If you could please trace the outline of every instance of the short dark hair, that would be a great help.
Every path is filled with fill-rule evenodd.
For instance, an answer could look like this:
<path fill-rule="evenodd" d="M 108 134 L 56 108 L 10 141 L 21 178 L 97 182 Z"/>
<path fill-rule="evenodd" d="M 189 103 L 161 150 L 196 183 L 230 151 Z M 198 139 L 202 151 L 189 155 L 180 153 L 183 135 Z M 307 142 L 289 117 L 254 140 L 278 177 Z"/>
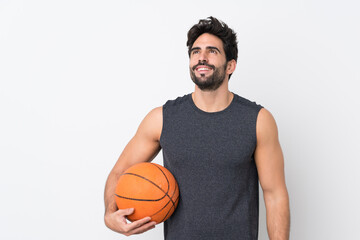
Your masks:
<path fill-rule="evenodd" d="M 227 62 L 233 59 L 237 62 L 238 53 L 237 40 L 236 33 L 223 22 L 211 16 L 207 19 L 201 19 L 198 24 L 196 24 L 189 30 L 187 35 L 188 37 L 187 44 L 189 57 L 190 55 L 192 46 L 198 37 L 204 33 L 208 33 L 216 36 L 222 40 L 225 53 Z"/>

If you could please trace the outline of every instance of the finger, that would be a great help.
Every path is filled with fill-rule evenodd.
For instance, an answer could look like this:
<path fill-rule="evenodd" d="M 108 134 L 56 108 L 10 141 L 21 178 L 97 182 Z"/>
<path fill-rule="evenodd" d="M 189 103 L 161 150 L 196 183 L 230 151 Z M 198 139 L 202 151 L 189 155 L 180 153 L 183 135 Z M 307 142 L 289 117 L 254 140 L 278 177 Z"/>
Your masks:
<path fill-rule="evenodd" d="M 134 208 L 129 208 L 125 209 L 121 209 L 117 210 L 116 214 L 117 212 L 117 214 L 125 216 L 130 215 L 134 212 Z"/>
<path fill-rule="evenodd" d="M 142 226 L 132 230 L 132 231 L 129 232 L 129 234 L 140 234 L 152 229 L 155 228 L 156 222 L 154 221 L 147 223 L 143 225 Z"/>
<path fill-rule="evenodd" d="M 119 219 L 120 222 L 126 225 L 127 224 L 128 224 L 125 216 L 121 216 Z"/>
<path fill-rule="evenodd" d="M 126 224 L 124 227 L 125 232 L 129 233 L 149 222 L 152 219 L 149 217 L 145 217 L 145 218 L 135 221 L 131 223 Z"/>
<path fill-rule="evenodd" d="M 151 220 L 151 217 L 146 217 L 144 218 L 143 218 L 128 224 L 127 226 L 129 231 L 133 231 L 131 230 L 138 228 L 147 223 Z"/>

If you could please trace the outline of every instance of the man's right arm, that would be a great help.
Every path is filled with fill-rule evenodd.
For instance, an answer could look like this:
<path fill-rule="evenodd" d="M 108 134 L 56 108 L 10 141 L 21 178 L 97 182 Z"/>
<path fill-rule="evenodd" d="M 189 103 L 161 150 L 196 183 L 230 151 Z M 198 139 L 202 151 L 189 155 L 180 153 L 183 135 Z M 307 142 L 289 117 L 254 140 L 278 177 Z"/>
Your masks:
<path fill-rule="evenodd" d="M 126 215 L 130 215 L 133 211 L 133 209 L 118 209 L 116 204 L 114 195 L 116 186 L 120 175 L 128 168 L 135 164 L 142 162 L 148 162 L 152 161 L 161 149 L 159 141 L 160 139 L 162 127 L 162 107 L 158 107 L 149 112 L 148 114 L 141 123 L 134 137 L 130 141 L 124 149 L 109 175 L 106 183 L 104 196 L 105 206 L 105 214 L 104 218 L 106 226 L 115 231 L 127 236 L 144 232 L 155 227 L 155 222 L 148 222 L 152 219 L 149 217 L 138 220 L 128 224 L 126 220 Z"/>

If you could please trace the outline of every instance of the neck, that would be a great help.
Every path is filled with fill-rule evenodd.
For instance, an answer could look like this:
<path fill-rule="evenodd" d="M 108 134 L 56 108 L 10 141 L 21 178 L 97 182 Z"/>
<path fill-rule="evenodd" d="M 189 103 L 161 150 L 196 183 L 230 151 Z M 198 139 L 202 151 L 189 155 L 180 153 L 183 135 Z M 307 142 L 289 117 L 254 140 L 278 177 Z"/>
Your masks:
<path fill-rule="evenodd" d="M 228 89 L 228 85 L 224 82 L 217 90 L 213 91 L 203 91 L 196 86 L 195 85 L 195 90 L 192 94 L 192 98 L 196 106 L 200 109 L 206 112 L 216 112 L 221 111 L 228 107 L 230 104 L 234 96 Z"/>

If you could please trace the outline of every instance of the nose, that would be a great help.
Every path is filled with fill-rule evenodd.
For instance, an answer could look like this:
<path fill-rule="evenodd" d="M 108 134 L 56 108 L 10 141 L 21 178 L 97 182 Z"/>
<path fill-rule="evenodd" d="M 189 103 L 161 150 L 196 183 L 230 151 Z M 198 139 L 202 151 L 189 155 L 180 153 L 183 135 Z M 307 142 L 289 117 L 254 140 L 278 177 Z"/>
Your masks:
<path fill-rule="evenodd" d="M 208 57 L 206 51 L 202 51 L 199 56 L 199 63 L 202 62 L 200 63 L 204 63 L 208 62 Z"/>
<path fill-rule="evenodd" d="M 199 65 L 203 65 L 207 63 L 207 60 L 203 59 L 204 60 L 199 60 L 199 64 L 198 62 Z"/>

